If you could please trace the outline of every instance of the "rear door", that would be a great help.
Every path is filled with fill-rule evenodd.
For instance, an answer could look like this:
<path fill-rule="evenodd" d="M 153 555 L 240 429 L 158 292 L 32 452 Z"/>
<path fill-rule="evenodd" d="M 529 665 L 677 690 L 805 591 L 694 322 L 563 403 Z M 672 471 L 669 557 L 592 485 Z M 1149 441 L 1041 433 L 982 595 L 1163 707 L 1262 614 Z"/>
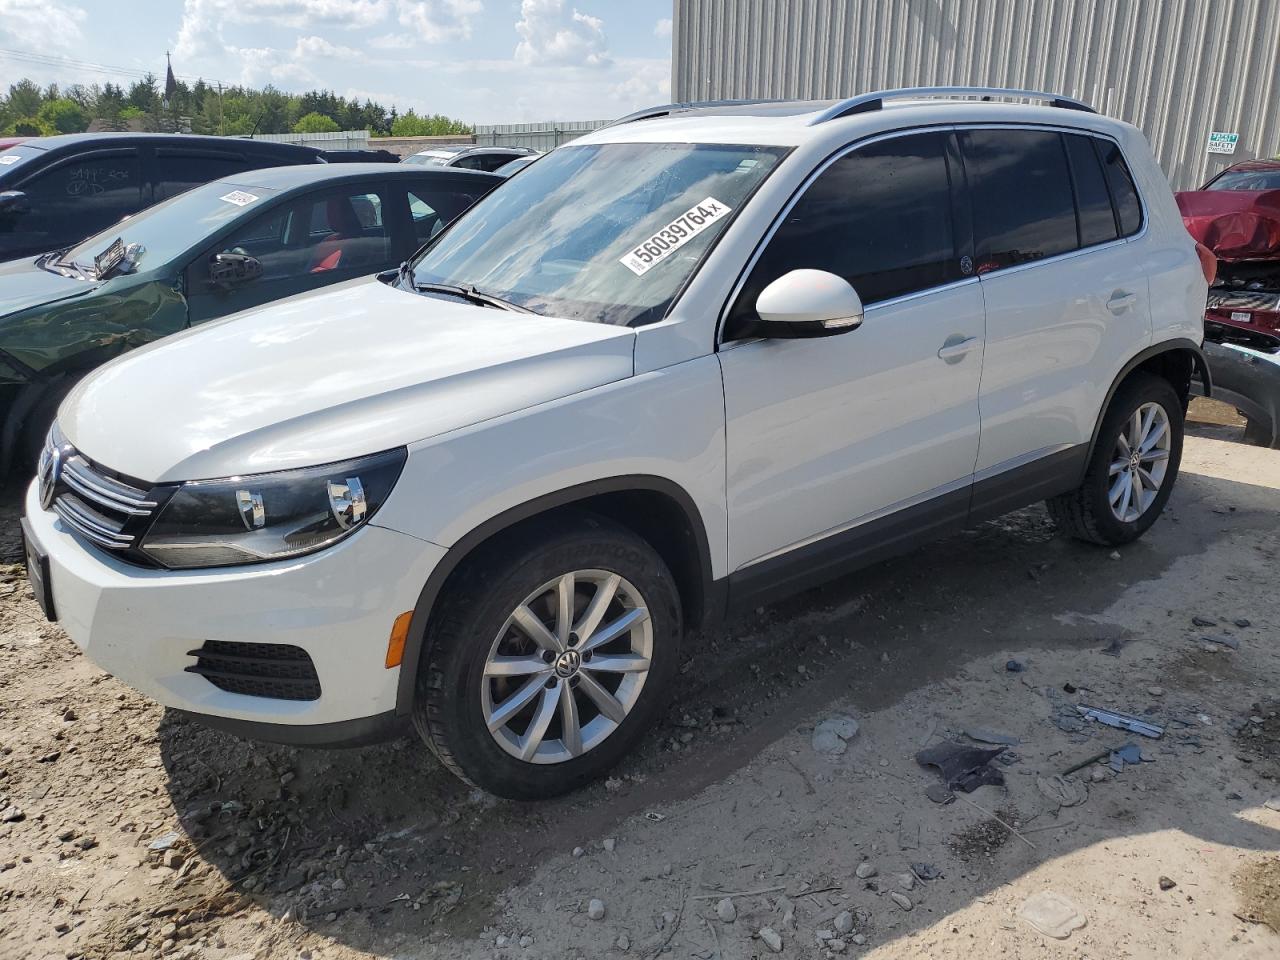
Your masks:
<path fill-rule="evenodd" d="M 238 151 L 183 147 L 171 147 L 159 145 L 150 160 L 147 180 L 151 191 L 151 203 L 157 203 L 177 195 L 195 186 L 261 166 L 250 162 Z"/>
<path fill-rule="evenodd" d="M 1138 230 L 1132 209 L 1124 220 L 1112 200 L 1099 153 L 1116 145 L 1102 137 L 1052 129 L 1003 127 L 962 130 L 960 136 L 972 206 L 976 270 L 986 304 L 987 338 L 980 396 L 982 430 L 976 470 L 975 508 L 983 515 L 1002 511 L 1002 503 L 980 495 L 982 482 L 1022 467 L 1023 485 L 1006 491 L 1008 498 L 1031 502 L 1041 494 L 1027 485 L 1060 486 L 1072 467 L 1082 465 L 1103 397 L 1123 363 L 1150 340 L 1150 322 L 1146 274 L 1138 254 L 1123 237 Z"/>

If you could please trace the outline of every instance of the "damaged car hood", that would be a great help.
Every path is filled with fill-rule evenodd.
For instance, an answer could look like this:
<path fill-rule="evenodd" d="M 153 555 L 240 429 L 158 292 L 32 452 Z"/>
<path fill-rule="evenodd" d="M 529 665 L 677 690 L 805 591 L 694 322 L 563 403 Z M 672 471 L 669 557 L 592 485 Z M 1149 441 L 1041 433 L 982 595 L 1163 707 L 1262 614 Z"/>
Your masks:
<path fill-rule="evenodd" d="M 1224 261 L 1280 258 L 1280 190 L 1256 191 L 1230 190 L 1202 190 L 1177 193 L 1176 198 L 1184 223 L 1194 239 L 1208 247 L 1218 258 Z"/>
<path fill-rule="evenodd" d="M 109 468 L 147 482 L 206 479 L 327 463 L 393 448 L 631 376 L 635 332 L 628 328 L 510 312 L 406 292 L 372 278 L 239 314 L 122 356 L 84 379 L 61 406 L 58 421 L 68 440 L 86 455 Z"/>
<path fill-rule="evenodd" d="M 31 260 L 20 260 L 0 264 L 0 319 L 32 307 L 49 304 L 72 297 L 83 296 L 92 292 L 99 285 L 95 282 L 73 279 L 41 269 Z"/>

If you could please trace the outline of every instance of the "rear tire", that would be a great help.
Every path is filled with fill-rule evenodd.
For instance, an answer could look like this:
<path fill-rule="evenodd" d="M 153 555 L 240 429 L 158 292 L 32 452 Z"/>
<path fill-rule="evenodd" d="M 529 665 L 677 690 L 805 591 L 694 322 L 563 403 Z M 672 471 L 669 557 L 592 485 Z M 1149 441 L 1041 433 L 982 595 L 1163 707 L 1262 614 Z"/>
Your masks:
<path fill-rule="evenodd" d="M 1166 380 L 1141 371 L 1133 373 L 1117 391 L 1103 419 L 1083 482 L 1075 491 L 1046 500 L 1048 512 L 1061 533 L 1091 543 L 1113 546 L 1135 541 L 1155 522 L 1168 500 L 1177 477 L 1182 452 L 1184 423 L 1183 405 L 1176 391 Z"/>
<path fill-rule="evenodd" d="M 573 514 L 535 525 L 486 545 L 456 572 L 432 615 L 413 708 L 414 727 L 442 762 L 465 781 L 507 799 L 540 799 L 568 792 L 602 776 L 633 748 L 663 708 L 677 673 L 682 626 L 679 595 L 670 572 L 654 548 L 626 528 L 594 515 Z"/>

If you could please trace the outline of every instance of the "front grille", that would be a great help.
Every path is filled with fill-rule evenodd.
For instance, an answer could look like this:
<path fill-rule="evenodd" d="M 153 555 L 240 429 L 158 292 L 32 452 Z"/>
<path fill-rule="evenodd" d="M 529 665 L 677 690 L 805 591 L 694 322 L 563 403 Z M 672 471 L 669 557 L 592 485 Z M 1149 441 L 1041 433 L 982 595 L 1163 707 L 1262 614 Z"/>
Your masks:
<path fill-rule="evenodd" d="M 320 683 L 312 659 L 306 651 L 296 646 L 270 643 L 250 643 L 208 640 L 199 649 L 188 652 L 197 659 L 196 663 L 185 668 L 187 672 L 198 674 L 220 689 L 229 692 L 276 699 L 306 701 L 319 699 L 321 692 Z"/>
<path fill-rule="evenodd" d="M 67 526 L 95 545 L 115 551 L 124 551 L 133 546 L 139 532 L 159 504 L 149 497 L 149 493 L 112 476 L 82 455 L 58 435 L 55 427 L 47 440 L 39 461 L 37 474 L 42 500 L 52 493 L 52 502 L 48 505 Z"/>
<path fill-rule="evenodd" d="M 1280 294 L 1264 291 L 1232 291 L 1210 290 L 1208 298 L 1208 307 L 1227 310 L 1270 311 L 1280 310 Z"/>

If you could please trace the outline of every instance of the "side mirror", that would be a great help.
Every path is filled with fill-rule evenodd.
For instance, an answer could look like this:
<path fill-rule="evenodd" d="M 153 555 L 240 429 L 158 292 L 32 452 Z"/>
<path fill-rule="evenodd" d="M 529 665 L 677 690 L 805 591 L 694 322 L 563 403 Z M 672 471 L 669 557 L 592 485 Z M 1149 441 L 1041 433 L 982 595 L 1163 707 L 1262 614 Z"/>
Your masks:
<path fill-rule="evenodd" d="M 0 218 L 14 218 L 30 212 L 30 201 L 25 192 L 14 190 L 0 192 Z"/>
<path fill-rule="evenodd" d="M 755 332 L 760 336 L 778 339 L 824 337 L 843 333 L 857 328 L 863 320 L 863 306 L 859 295 L 846 280 L 830 272 L 812 269 L 798 269 L 789 272 L 768 285 L 757 298 L 756 309 L 759 319 Z"/>
<path fill-rule="evenodd" d="M 209 282 L 211 286 L 232 287 L 259 278 L 262 273 L 262 265 L 258 259 L 242 253 L 225 252 L 212 255 L 209 264 Z"/>

